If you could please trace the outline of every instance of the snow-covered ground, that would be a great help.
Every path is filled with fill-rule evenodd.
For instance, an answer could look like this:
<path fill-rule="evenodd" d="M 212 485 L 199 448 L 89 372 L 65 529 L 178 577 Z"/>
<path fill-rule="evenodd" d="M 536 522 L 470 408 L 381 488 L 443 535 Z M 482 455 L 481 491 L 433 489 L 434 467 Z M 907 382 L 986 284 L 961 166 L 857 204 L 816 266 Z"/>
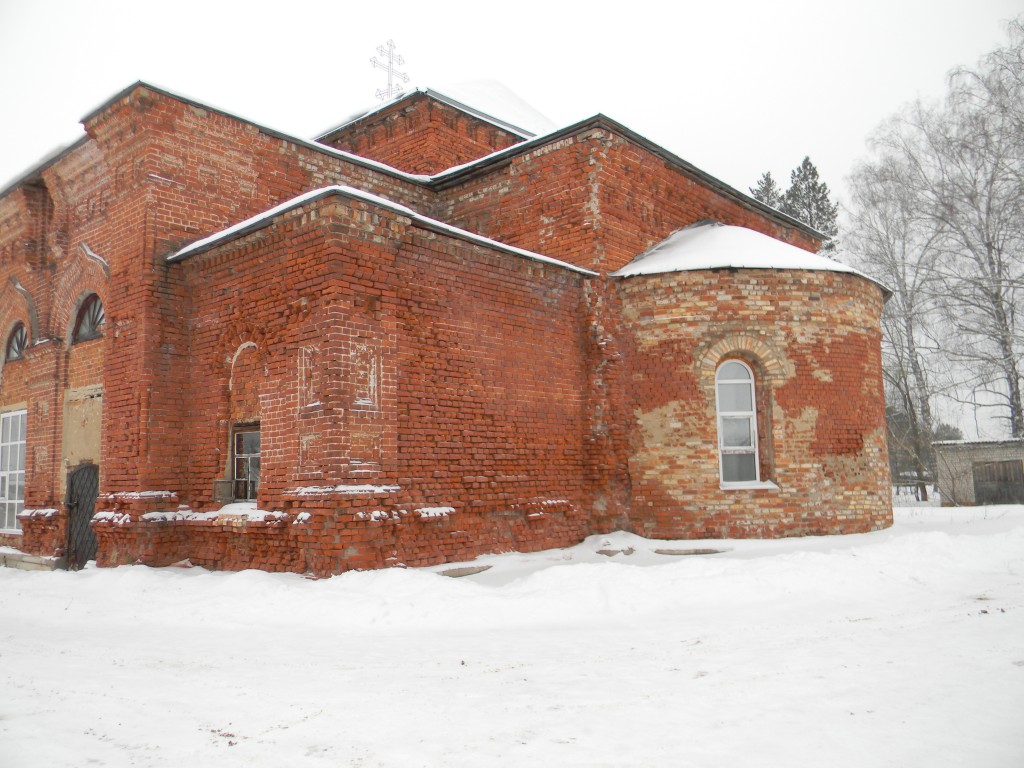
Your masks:
<path fill-rule="evenodd" d="M 293 575 L 136 567 L 46 573 L 0 569 L 0 767 L 38 766 L 473 766 L 858 766 L 1018 768 L 1024 764 L 1024 507 L 898 509 L 895 528 L 874 534 L 775 541 L 653 542 L 624 534 L 596 537 L 573 549 L 480 558 L 489 571 L 448 579 L 435 573 L 455 567 L 351 573 L 318 582 Z M 655 554 L 654 549 L 726 549 L 710 555 Z"/>

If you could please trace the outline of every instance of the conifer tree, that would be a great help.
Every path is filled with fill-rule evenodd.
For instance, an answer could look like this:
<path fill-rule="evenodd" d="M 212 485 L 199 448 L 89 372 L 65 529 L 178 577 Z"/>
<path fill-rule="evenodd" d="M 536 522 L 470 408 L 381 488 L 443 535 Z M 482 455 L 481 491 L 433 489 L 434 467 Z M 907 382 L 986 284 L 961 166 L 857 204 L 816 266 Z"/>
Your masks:
<path fill-rule="evenodd" d="M 765 172 L 754 187 L 750 188 L 750 194 L 757 200 L 769 206 L 777 209 L 781 206 L 783 195 L 782 191 L 775 181 L 770 172 Z"/>
<path fill-rule="evenodd" d="M 828 185 L 820 181 L 817 169 L 807 156 L 791 173 L 789 189 L 783 194 L 779 210 L 805 223 L 825 235 L 827 239 L 822 245 L 821 252 L 827 256 L 836 249 L 835 237 L 838 233 L 838 203 L 831 203 Z"/>

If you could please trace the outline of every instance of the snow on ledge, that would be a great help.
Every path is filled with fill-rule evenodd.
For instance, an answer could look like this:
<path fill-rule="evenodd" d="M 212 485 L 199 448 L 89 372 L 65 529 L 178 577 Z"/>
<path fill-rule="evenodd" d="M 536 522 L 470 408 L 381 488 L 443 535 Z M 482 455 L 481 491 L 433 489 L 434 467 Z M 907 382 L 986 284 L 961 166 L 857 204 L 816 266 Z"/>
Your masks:
<path fill-rule="evenodd" d="M 444 507 L 426 507 L 414 509 L 414 512 L 421 518 L 440 518 L 447 517 L 455 512 L 455 508 L 446 506 Z"/>
<path fill-rule="evenodd" d="M 394 493 L 400 490 L 400 485 L 381 485 L 359 484 L 357 485 L 311 486 L 307 486 L 291 489 L 288 493 L 299 496 L 309 496 L 333 494 L 351 495 L 366 494 L 385 494 Z"/>
<path fill-rule="evenodd" d="M 54 508 L 40 508 L 30 509 L 26 508 L 16 515 L 20 519 L 34 518 L 35 517 L 49 518 L 58 514 L 58 510 Z"/>
<path fill-rule="evenodd" d="M 124 512 L 101 511 L 93 515 L 92 523 L 107 523 L 118 526 L 126 526 L 131 524 L 131 514 Z"/>
<path fill-rule="evenodd" d="M 206 521 L 216 519 L 218 513 L 214 512 L 195 512 L 190 509 L 180 509 L 172 511 L 155 511 L 146 513 L 141 516 L 142 520 L 153 522 L 173 522 L 189 520 L 192 521 Z"/>
<path fill-rule="evenodd" d="M 404 509 L 391 512 L 384 510 L 374 510 L 369 512 L 363 511 L 357 512 L 354 517 L 359 520 L 369 520 L 373 522 L 394 521 L 399 521 L 403 515 L 407 514 Z"/>
<path fill-rule="evenodd" d="M 170 499 L 177 496 L 176 492 L 168 491 L 139 491 L 135 492 L 117 492 L 105 495 L 103 498 L 114 500 L 160 499 Z"/>
<path fill-rule="evenodd" d="M 253 522 L 261 522 L 286 519 L 290 516 L 280 510 L 270 511 L 258 509 L 255 500 L 245 502 L 234 502 L 223 505 L 220 509 L 210 513 L 217 519 L 229 518 L 234 519 L 243 519 Z"/>
<path fill-rule="evenodd" d="M 711 221 L 705 221 L 680 229 L 611 275 L 615 277 L 628 277 L 686 271 L 708 270 L 729 268 L 742 269 L 803 270 L 836 272 L 856 275 L 875 283 L 887 291 L 882 284 L 863 273 L 845 264 L 810 252 L 748 228 Z"/>
<path fill-rule="evenodd" d="M 334 185 L 309 191 L 284 202 L 268 210 L 195 242 L 166 257 L 166 262 L 175 262 L 235 238 L 269 225 L 273 218 L 287 211 L 312 201 L 335 194 L 364 201 L 392 211 L 409 218 L 418 225 L 496 250 L 557 266 L 579 273 L 596 276 L 596 272 L 550 257 L 503 243 L 423 215 L 408 207 L 374 194 L 345 185 Z"/>
<path fill-rule="evenodd" d="M 287 517 L 286 513 L 279 511 L 267 511 L 258 509 L 256 502 L 236 502 L 227 504 L 217 510 L 202 512 L 197 512 L 184 505 L 173 511 L 156 511 L 147 513 L 141 516 L 141 520 L 157 522 L 203 521 L 209 522 L 229 521 L 263 522 L 283 519 Z"/>

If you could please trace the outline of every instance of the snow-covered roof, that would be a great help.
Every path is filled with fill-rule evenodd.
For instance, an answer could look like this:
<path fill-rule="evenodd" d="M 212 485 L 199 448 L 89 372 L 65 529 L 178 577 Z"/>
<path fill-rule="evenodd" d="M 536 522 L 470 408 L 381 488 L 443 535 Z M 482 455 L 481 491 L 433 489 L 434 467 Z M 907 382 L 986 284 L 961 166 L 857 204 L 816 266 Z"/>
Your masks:
<path fill-rule="evenodd" d="M 335 185 L 309 191 L 267 210 L 182 248 L 166 257 L 166 261 L 175 262 L 270 225 L 273 219 L 281 214 L 311 201 L 332 195 L 337 195 L 365 201 L 407 217 L 420 226 L 467 241 L 501 251 L 561 267 L 579 273 L 594 276 L 599 273 L 557 259 L 499 242 L 423 215 L 408 207 L 379 196 L 349 186 Z"/>
<path fill-rule="evenodd" d="M 489 117 L 533 136 L 549 133 L 559 126 L 528 103 L 502 83 L 495 80 L 475 80 L 451 84 L 444 84 L 440 89 L 431 91 L 434 95 L 455 103 L 451 105 L 468 109 L 474 114 L 483 117 Z"/>
<path fill-rule="evenodd" d="M 741 269 L 804 270 L 839 272 L 857 275 L 876 283 L 887 293 L 885 286 L 850 266 L 818 255 L 745 227 L 725 225 L 715 221 L 704 221 L 680 229 L 611 275 L 615 277 L 627 277 L 685 271 L 708 270 L 728 268 Z"/>
<path fill-rule="evenodd" d="M 424 94 L 508 131 L 529 138 L 555 130 L 556 125 L 500 82 L 493 80 L 479 80 L 444 86 L 443 91 L 425 87 L 417 87 L 371 108 L 354 114 L 340 124 L 319 135 L 316 140 L 320 140 L 349 125 L 381 111 L 416 94 Z"/>

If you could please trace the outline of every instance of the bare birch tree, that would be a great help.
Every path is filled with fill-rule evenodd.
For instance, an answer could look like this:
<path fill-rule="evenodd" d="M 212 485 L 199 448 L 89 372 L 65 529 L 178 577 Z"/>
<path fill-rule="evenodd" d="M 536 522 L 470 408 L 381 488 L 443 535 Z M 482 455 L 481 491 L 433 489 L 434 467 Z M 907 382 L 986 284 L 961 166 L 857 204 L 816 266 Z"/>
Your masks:
<path fill-rule="evenodd" d="M 942 109 L 916 104 L 881 129 L 875 140 L 879 162 L 899 176 L 899 185 L 879 188 L 879 195 L 900 194 L 911 200 L 921 237 L 926 237 L 931 255 L 927 261 L 928 283 L 941 309 L 945 328 L 941 348 L 950 368 L 962 372 L 965 398 L 999 408 L 1012 436 L 1024 438 L 1024 401 L 1021 358 L 1024 347 L 1021 324 L 1024 281 L 1024 77 L 1024 31 L 1019 20 L 1010 26 L 1010 44 L 988 55 L 977 70 L 959 70 L 952 75 L 947 100 Z M 907 354 L 912 376 L 914 355 Z M 900 306 L 892 312 L 901 314 L 906 310 Z"/>
<path fill-rule="evenodd" d="M 893 291 L 883 311 L 883 373 L 885 381 L 890 449 L 894 456 L 905 455 L 910 458 L 918 489 L 918 499 L 927 500 L 927 482 L 932 473 L 931 441 L 934 433 L 932 402 L 942 380 L 937 363 L 938 345 L 932 334 L 937 319 L 935 261 L 938 255 L 934 245 L 939 233 L 933 223 L 922 211 L 916 190 L 907 183 L 912 176 L 905 161 L 896 156 L 884 155 L 858 167 L 850 180 L 851 204 L 849 230 L 846 235 L 851 253 L 856 255 L 859 266 Z"/>

